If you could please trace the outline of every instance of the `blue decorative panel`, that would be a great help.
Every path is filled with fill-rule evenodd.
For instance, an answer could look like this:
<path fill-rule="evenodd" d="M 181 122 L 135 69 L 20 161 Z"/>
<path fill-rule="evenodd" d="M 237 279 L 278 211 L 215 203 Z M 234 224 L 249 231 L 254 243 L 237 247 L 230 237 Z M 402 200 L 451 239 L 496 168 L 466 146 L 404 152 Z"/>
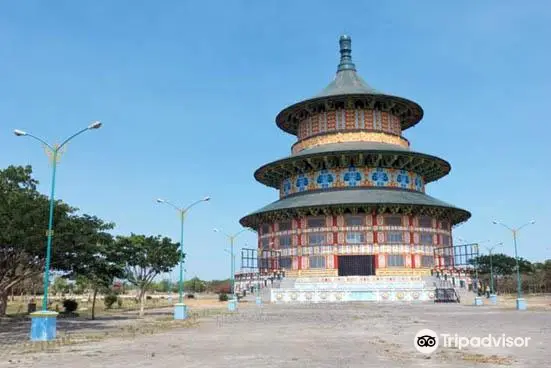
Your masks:
<path fill-rule="evenodd" d="M 282 181 L 280 188 L 280 196 L 284 197 L 294 193 L 302 192 L 310 190 L 314 190 L 334 188 L 359 187 L 381 187 L 400 188 L 424 192 L 424 181 L 422 177 L 416 173 L 404 170 L 385 168 L 358 168 L 354 166 L 346 168 L 323 169 L 318 171 L 306 172 L 295 175 Z"/>
<path fill-rule="evenodd" d="M 328 188 L 332 187 L 335 180 L 334 175 L 331 171 L 327 170 L 321 170 L 317 176 L 317 180 L 316 181 L 318 188 Z"/>
<path fill-rule="evenodd" d="M 391 175 L 390 177 L 388 170 L 381 168 L 377 168 L 372 170 L 369 176 L 369 179 L 374 186 L 388 186 L 390 179 Z"/>
<path fill-rule="evenodd" d="M 363 176 L 361 172 L 353 166 L 350 166 L 348 169 L 344 170 L 342 175 L 342 179 L 345 184 L 345 186 L 354 187 L 360 184 L 362 180 Z"/>
<path fill-rule="evenodd" d="M 297 189 L 298 192 L 301 192 L 306 190 L 308 186 L 309 182 L 309 179 L 303 174 L 301 174 L 297 177 L 295 185 Z"/>
<path fill-rule="evenodd" d="M 399 170 L 396 176 L 396 181 L 402 189 L 403 188 L 409 188 L 411 180 L 410 175 L 407 171 L 403 170 Z"/>

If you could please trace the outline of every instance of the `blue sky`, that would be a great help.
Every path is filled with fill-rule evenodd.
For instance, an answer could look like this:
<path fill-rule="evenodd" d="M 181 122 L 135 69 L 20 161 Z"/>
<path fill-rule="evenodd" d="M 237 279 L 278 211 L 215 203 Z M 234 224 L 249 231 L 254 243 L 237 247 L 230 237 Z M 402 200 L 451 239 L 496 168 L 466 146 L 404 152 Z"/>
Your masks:
<path fill-rule="evenodd" d="M 223 278 L 229 275 L 229 258 L 223 251 L 228 241 L 211 229 L 218 226 L 229 232 L 240 231 L 239 218 L 278 198 L 277 192 L 253 180 L 255 168 L 289 154 L 294 137 L 278 130 L 273 119 L 283 107 L 315 94 L 332 80 L 338 61 L 338 36 L 345 33 L 352 37 L 353 57 L 361 76 L 376 89 L 415 100 L 426 110 L 421 124 L 405 132 L 414 150 L 440 156 L 452 164 L 450 175 L 427 187 L 428 194 L 473 212 L 471 220 L 455 229 L 455 235 L 473 241 L 488 239 L 505 242 L 504 251 L 512 255 L 512 236 L 503 228 L 490 224 L 495 217 L 514 227 L 535 218 L 538 224 L 523 229 L 519 238 L 520 255 L 532 260 L 551 257 L 551 239 L 548 231 L 551 215 L 549 160 L 551 156 L 548 105 L 551 98 L 551 47 L 551 5 L 544 1 L 461 1 L 367 1 L 343 4 L 333 1 L 68 1 L 2 2 L 0 10 L 0 166 L 31 164 L 44 192 L 49 191 L 49 167 L 41 147 L 29 139 L 16 138 L 11 132 L 16 127 L 56 142 L 98 118 L 105 127 L 86 134 L 71 143 L 58 169 L 57 196 L 89 213 L 117 223 L 117 234 L 139 233 L 162 234 L 178 239 L 179 224 L 176 212 L 154 202 L 158 196 L 183 205 L 210 194 L 212 201 L 191 210 L 185 229 L 185 246 L 189 256 L 188 277 Z M 246 231 L 237 241 L 239 247 L 256 245 L 255 235 Z"/>

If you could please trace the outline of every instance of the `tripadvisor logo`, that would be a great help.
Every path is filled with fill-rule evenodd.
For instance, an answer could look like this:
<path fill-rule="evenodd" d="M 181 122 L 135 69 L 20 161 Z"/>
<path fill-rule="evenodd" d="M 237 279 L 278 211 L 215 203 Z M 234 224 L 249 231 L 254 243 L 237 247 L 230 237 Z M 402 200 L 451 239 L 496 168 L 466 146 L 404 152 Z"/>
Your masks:
<path fill-rule="evenodd" d="M 437 333 L 429 329 L 422 329 L 415 335 L 414 340 L 414 345 L 417 350 L 418 351 L 424 354 L 430 354 L 434 352 L 438 347 L 439 341 Z"/>
<path fill-rule="evenodd" d="M 529 337 L 518 337 L 506 336 L 505 334 L 499 335 L 494 335 L 490 334 L 483 337 L 471 337 L 461 336 L 457 334 L 442 334 L 438 335 L 435 331 L 428 329 L 422 329 L 414 336 L 414 345 L 417 350 L 424 354 L 432 354 L 441 345 L 446 348 L 456 348 L 460 350 L 464 348 L 471 347 L 477 348 L 484 347 L 492 348 L 497 347 L 509 348 L 514 347 L 520 348 L 527 347 L 531 338 Z"/>

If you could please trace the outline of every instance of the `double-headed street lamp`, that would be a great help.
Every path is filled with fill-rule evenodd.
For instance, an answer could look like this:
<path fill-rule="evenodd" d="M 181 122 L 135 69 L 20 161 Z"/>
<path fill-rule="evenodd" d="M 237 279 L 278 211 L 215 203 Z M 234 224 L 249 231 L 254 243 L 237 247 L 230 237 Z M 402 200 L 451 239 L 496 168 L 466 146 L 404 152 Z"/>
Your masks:
<path fill-rule="evenodd" d="M 208 196 L 203 198 L 192 203 L 185 208 L 181 208 L 168 201 L 159 198 L 156 202 L 166 204 L 172 207 L 178 211 L 181 223 L 180 236 L 180 251 L 179 274 L 179 300 L 177 304 L 175 304 L 174 314 L 174 318 L 179 320 L 187 318 L 187 312 L 183 297 L 184 277 L 184 248 L 183 243 L 184 225 L 184 221 L 188 211 L 194 206 L 202 202 L 206 202 L 212 199 Z"/>
<path fill-rule="evenodd" d="M 535 224 L 535 219 L 517 228 L 510 227 L 499 221 L 494 220 L 493 223 L 494 224 L 500 225 L 512 232 L 514 243 L 515 259 L 516 263 L 517 279 L 517 291 L 516 310 L 526 310 L 526 303 L 522 296 L 522 288 L 518 256 L 517 243 L 517 233 L 523 228 L 529 225 Z"/>
<path fill-rule="evenodd" d="M 52 162 L 51 189 L 49 207 L 49 214 L 47 235 L 46 256 L 44 276 L 44 293 L 42 303 L 42 309 L 40 313 L 37 313 L 32 316 L 31 336 L 31 340 L 42 341 L 53 340 L 56 336 L 56 317 L 57 313 L 48 312 L 48 300 L 49 276 L 51 257 L 51 251 L 53 235 L 54 198 L 57 163 L 67 143 L 77 136 L 89 130 L 98 129 L 103 125 L 98 121 L 93 121 L 90 125 L 67 138 L 60 144 L 56 144 L 50 145 L 44 140 L 34 135 L 18 129 L 14 130 L 14 134 L 19 137 L 23 136 L 32 138 L 43 144 L 46 151 Z"/>
<path fill-rule="evenodd" d="M 213 231 L 221 233 L 227 237 L 230 241 L 230 255 L 231 253 L 230 261 L 231 265 L 230 268 L 231 272 L 230 279 L 230 291 L 231 299 L 228 304 L 228 309 L 231 311 L 235 310 L 236 306 L 236 299 L 234 289 L 234 276 L 235 272 L 234 255 L 234 242 L 235 238 L 244 232 L 248 230 L 247 228 L 243 229 L 235 234 L 231 235 L 224 232 L 220 229 L 214 228 Z"/>

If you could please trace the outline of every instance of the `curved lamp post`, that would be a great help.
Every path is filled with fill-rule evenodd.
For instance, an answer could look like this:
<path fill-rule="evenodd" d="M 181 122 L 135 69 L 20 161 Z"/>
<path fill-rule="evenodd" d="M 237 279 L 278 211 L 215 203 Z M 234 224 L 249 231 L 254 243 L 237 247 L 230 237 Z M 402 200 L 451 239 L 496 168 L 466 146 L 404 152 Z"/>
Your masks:
<path fill-rule="evenodd" d="M 500 225 L 512 232 L 514 244 L 515 258 L 516 263 L 517 279 L 517 291 L 516 310 L 523 310 L 527 309 L 526 302 L 522 297 L 522 288 L 520 272 L 518 257 L 517 242 L 517 233 L 523 228 L 529 225 L 535 224 L 535 219 L 517 228 L 510 227 L 499 221 L 494 220 L 492 224 Z"/>
<path fill-rule="evenodd" d="M 178 211 L 180 219 L 181 224 L 180 235 L 180 251 L 179 274 L 179 295 L 178 302 L 175 306 L 174 313 L 174 319 L 182 320 L 187 318 L 187 309 L 184 302 L 183 298 L 184 278 L 184 270 L 183 266 L 184 262 L 184 248 L 183 243 L 184 225 L 184 221 L 188 211 L 194 206 L 202 202 L 206 202 L 212 199 L 208 196 L 203 198 L 192 203 L 185 208 L 181 208 L 177 206 L 170 202 L 163 199 L 156 199 L 157 203 L 163 203 L 168 205 L 172 207 Z"/>
<path fill-rule="evenodd" d="M 46 151 L 52 162 L 51 188 L 49 206 L 49 214 L 47 236 L 46 255 L 44 277 L 44 293 L 42 303 L 42 311 L 32 314 L 31 335 L 31 340 L 36 341 L 48 341 L 56 338 L 56 319 L 57 313 L 48 311 L 49 274 L 51 259 L 51 249 L 53 237 L 54 198 L 57 163 L 61 156 L 63 148 L 74 138 L 83 133 L 89 130 L 98 129 L 103 125 L 98 121 L 91 122 L 91 124 L 65 139 L 61 144 L 56 144 L 50 145 L 44 140 L 34 135 L 18 129 L 14 129 L 14 134 L 19 137 L 29 137 L 43 144 Z"/>
<path fill-rule="evenodd" d="M 231 297 L 228 303 L 228 311 L 235 311 L 237 307 L 237 302 L 234 289 L 234 280 L 235 268 L 234 259 L 235 261 L 234 252 L 234 239 L 244 232 L 248 230 L 247 228 L 243 229 L 235 234 L 231 235 L 224 232 L 220 229 L 214 228 L 213 231 L 216 232 L 221 233 L 227 237 L 230 241 L 230 273 L 231 271 L 230 280 L 230 293 Z"/>
<path fill-rule="evenodd" d="M 495 294 L 494 282 L 493 269 L 493 265 L 492 261 L 493 251 L 496 247 L 500 247 L 504 244 L 501 242 L 499 242 L 490 247 L 485 247 L 488 251 L 489 255 L 490 267 L 490 300 L 492 304 L 496 304 L 497 302 L 497 298 Z"/>

